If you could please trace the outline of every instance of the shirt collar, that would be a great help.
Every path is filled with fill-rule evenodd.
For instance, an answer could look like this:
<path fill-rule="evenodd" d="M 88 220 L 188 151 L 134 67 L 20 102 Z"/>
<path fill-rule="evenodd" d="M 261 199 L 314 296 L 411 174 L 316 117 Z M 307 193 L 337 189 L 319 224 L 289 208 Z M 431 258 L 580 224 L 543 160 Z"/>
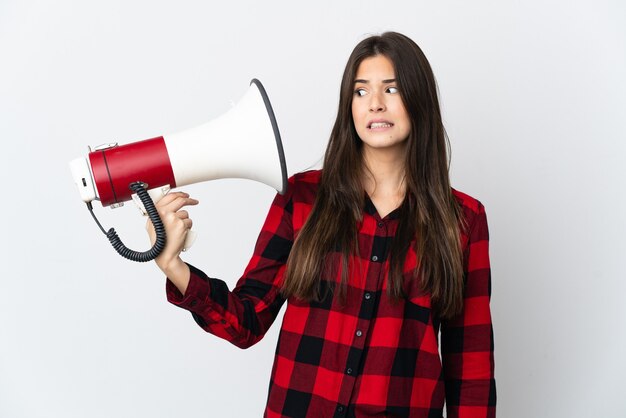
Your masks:
<path fill-rule="evenodd" d="M 376 208 L 371 199 L 367 193 L 365 193 L 364 212 L 378 219 L 381 219 L 378 213 Z M 382 219 L 394 220 L 399 218 L 400 212 L 401 206 L 395 209 Z"/>

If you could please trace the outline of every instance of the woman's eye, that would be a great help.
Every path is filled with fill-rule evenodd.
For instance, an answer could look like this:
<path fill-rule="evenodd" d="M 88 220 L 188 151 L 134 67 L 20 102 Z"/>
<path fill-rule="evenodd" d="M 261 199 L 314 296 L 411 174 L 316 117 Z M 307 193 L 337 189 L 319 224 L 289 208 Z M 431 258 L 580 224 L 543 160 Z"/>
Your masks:
<path fill-rule="evenodd" d="M 360 88 L 355 90 L 355 94 L 359 96 L 363 96 L 367 93 L 366 92 L 364 89 Z"/>
<path fill-rule="evenodd" d="M 395 87 L 388 87 L 387 91 L 388 93 L 392 93 L 393 94 L 398 93 L 398 89 Z"/>

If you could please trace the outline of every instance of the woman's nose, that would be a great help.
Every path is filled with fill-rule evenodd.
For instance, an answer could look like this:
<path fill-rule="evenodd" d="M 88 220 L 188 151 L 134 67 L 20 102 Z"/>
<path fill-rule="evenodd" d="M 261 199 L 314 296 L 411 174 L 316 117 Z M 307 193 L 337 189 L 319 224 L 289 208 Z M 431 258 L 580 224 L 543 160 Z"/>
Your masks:
<path fill-rule="evenodd" d="M 375 112 L 379 112 L 384 110 L 385 108 L 384 101 L 382 97 L 381 98 L 379 94 L 373 94 L 369 97 L 371 97 L 370 104 L 370 111 Z"/>

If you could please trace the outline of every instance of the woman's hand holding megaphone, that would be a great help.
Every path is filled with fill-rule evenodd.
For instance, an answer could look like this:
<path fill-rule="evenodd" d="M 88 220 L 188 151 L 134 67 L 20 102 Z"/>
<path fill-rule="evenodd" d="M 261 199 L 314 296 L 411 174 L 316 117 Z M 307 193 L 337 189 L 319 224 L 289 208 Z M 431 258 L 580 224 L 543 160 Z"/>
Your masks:
<path fill-rule="evenodd" d="M 187 211 L 182 209 L 182 207 L 196 205 L 199 203 L 196 199 L 190 198 L 188 193 L 181 192 L 170 192 L 157 202 L 155 206 L 163 223 L 166 233 L 166 243 L 165 247 L 158 257 L 155 258 L 156 264 L 184 295 L 189 279 L 189 267 L 184 263 L 180 257 L 180 253 L 185 246 L 185 242 L 193 223 Z M 146 226 L 152 245 L 156 241 L 156 236 L 152 222 L 148 219 Z"/>

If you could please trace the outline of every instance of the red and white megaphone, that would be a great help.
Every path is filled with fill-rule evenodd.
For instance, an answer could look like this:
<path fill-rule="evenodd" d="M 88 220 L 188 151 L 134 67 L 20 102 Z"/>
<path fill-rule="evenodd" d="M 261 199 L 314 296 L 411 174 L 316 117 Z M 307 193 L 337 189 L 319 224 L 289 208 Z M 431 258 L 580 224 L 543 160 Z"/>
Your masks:
<path fill-rule="evenodd" d="M 158 240 L 150 251 L 138 252 L 130 250 L 123 245 L 112 228 L 107 232 L 98 224 L 120 255 L 135 261 L 148 261 L 158 256 L 165 244 L 165 234 L 153 204 L 172 188 L 220 178 L 240 178 L 253 180 L 266 184 L 283 194 L 287 185 L 287 172 L 283 149 L 277 123 L 268 97 L 261 83 L 253 78 L 248 90 L 237 105 L 221 116 L 202 125 L 176 133 L 123 145 L 111 144 L 98 147 L 85 156 L 71 161 L 70 168 L 81 197 L 93 214 L 91 201 L 99 200 L 103 206 L 116 207 L 133 198 L 140 201 L 155 227 Z M 185 249 L 191 245 L 194 234 L 190 234 Z"/>

